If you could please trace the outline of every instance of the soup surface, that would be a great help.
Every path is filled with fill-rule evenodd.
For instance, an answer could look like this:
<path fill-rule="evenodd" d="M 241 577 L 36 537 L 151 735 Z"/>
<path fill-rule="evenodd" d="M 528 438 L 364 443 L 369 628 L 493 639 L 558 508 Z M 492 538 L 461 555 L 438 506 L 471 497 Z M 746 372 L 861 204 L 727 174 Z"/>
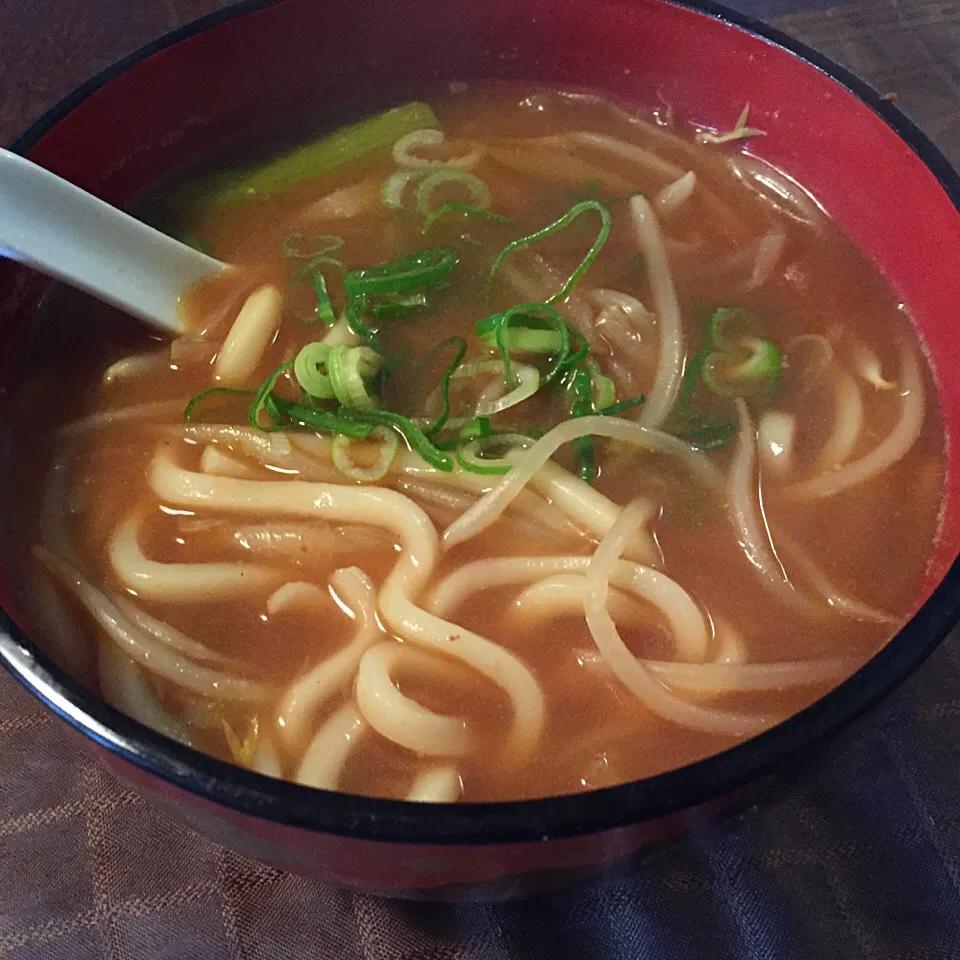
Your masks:
<path fill-rule="evenodd" d="M 22 488 L 35 543 L 26 594 L 58 658 L 121 710 L 195 747 L 272 775 L 347 792 L 434 801 L 515 799 L 581 791 L 645 777 L 712 754 L 791 715 L 851 674 L 886 642 L 913 608 L 934 537 L 942 489 L 942 437 L 929 371 L 903 305 L 811 197 L 786 176 L 751 156 L 747 117 L 727 136 L 686 127 L 664 110 L 646 114 L 559 91 L 492 85 L 453 89 L 255 165 L 240 162 L 164 190 L 147 209 L 233 267 L 184 296 L 188 334 L 169 344 L 76 294 L 58 293 L 33 344 L 32 373 L 17 399 Z"/>

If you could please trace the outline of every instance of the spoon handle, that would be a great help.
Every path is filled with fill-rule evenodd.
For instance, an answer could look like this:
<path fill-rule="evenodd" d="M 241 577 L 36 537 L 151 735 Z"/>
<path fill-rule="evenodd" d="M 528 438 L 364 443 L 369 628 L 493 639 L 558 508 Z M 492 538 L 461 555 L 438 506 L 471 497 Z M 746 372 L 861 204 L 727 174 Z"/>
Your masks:
<path fill-rule="evenodd" d="M 169 333 L 182 333 L 182 322 L 178 312 L 178 299 L 183 290 L 199 279 L 224 269 L 226 265 L 153 229 L 19 155 L 0 148 L 0 255 L 23 263 L 85 291 Z"/>

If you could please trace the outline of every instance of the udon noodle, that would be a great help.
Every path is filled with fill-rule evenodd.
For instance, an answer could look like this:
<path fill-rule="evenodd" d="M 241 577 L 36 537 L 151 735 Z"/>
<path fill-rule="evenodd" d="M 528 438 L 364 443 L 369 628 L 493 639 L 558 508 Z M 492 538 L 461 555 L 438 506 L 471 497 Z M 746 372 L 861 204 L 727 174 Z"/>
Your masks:
<path fill-rule="evenodd" d="M 239 164 L 162 189 L 144 210 L 233 266 L 184 294 L 188 333 L 170 344 L 131 341 L 129 323 L 71 293 L 51 303 L 17 411 L 34 576 L 23 588 L 55 657 L 120 710 L 164 735 L 266 774 L 317 787 L 427 802 L 520 798 L 574 792 L 652 775 L 726 748 L 779 722 L 849 676 L 888 640 L 912 609 L 935 533 L 942 483 L 940 423 L 919 340 L 896 297 L 801 186 L 744 151 L 759 117 L 724 133 L 665 126 L 593 97 L 491 84 L 400 107 L 257 164 Z M 102 334 L 75 346 L 76 316 Z"/>

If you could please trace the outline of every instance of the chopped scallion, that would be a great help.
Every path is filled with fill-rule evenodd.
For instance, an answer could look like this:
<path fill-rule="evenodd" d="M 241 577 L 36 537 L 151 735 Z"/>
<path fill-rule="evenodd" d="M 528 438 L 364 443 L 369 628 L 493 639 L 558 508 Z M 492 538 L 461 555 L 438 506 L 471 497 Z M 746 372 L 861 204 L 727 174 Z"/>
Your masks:
<path fill-rule="evenodd" d="M 266 429 L 277 426 L 276 422 L 265 427 L 261 420 L 261 414 L 266 411 L 273 420 L 270 411 L 266 409 L 267 402 L 273 392 L 275 386 L 279 378 L 294 368 L 295 360 L 290 360 L 281 364 L 268 376 L 255 393 L 248 410 L 248 424 L 255 429 Z"/>
<path fill-rule="evenodd" d="M 349 296 L 378 296 L 386 294 L 403 294 L 417 289 L 435 287 L 444 281 L 459 261 L 459 253 L 451 248 L 428 248 L 373 267 L 348 271 L 344 279 L 344 286 Z"/>
<path fill-rule="evenodd" d="M 424 429 L 424 434 L 427 438 L 431 438 L 444 427 L 448 420 L 450 411 L 449 394 L 450 383 L 451 379 L 461 364 L 468 348 L 466 342 L 462 337 L 454 336 L 446 339 L 431 351 L 430 360 L 439 351 L 451 345 L 455 345 L 456 349 L 453 357 L 442 373 L 439 390 L 442 406 L 439 415 Z"/>
<path fill-rule="evenodd" d="M 553 235 L 567 226 L 582 215 L 594 210 L 600 216 L 601 226 L 597 238 L 581 262 L 560 288 L 546 303 L 553 304 L 566 298 L 595 260 L 608 239 L 611 228 L 611 218 L 608 209 L 601 203 L 595 200 L 585 200 L 573 205 L 560 219 L 534 233 L 514 240 L 503 249 L 494 262 L 489 272 L 486 283 L 486 293 L 489 298 L 494 277 L 506 258 L 516 251 Z"/>
<path fill-rule="evenodd" d="M 447 202 L 431 212 L 426 216 L 422 230 L 423 235 L 428 233 L 440 219 L 449 214 L 456 213 L 503 224 L 510 224 L 514 222 L 512 219 L 484 208 L 456 202 Z"/>
<path fill-rule="evenodd" d="M 360 410 L 371 410 L 376 404 L 375 398 L 368 392 L 366 381 L 374 376 L 380 370 L 382 359 L 376 351 L 366 346 L 333 346 L 328 352 L 326 363 L 330 383 L 337 399 L 344 407 Z"/>
<path fill-rule="evenodd" d="M 300 386 L 309 396 L 323 400 L 333 399 L 335 395 L 327 370 L 328 358 L 331 348 L 323 343 L 315 342 L 306 345 L 299 352 L 294 361 L 294 372 Z"/>
<path fill-rule="evenodd" d="M 344 410 L 342 416 L 355 422 L 369 427 L 382 426 L 388 427 L 401 434 L 410 448 L 416 452 L 429 464 L 439 470 L 449 472 L 453 470 L 454 462 L 451 458 L 436 448 L 418 427 L 409 418 L 390 411 L 378 410 L 368 410 L 364 411 Z"/>
<path fill-rule="evenodd" d="M 491 193 L 486 184 L 477 176 L 463 169 L 452 167 L 443 167 L 432 172 L 420 182 L 415 193 L 418 209 L 425 217 L 433 213 L 431 204 L 432 194 L 440 187 L 450 184 L 456 184 L 465 189 L 469 195 L 471 205 L 476 208 L 486 208 L 491 203 Z"/>

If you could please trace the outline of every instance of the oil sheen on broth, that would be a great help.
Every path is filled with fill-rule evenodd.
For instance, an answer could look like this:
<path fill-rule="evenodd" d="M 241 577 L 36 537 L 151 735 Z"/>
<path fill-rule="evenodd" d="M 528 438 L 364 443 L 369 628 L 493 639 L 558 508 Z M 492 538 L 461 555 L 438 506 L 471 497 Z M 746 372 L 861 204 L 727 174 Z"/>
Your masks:
<path fill-rule="evenodd" d="M 168 345 L 76 294 L 60 294 L 38 336 L 33 374 L 21 394 L 25 498 L 36 523 L 31 597 L 45 611 L 52 650 L 116 706 L 169 735 L 266 773 L 347 792 L 426 800 L 499 800 L 575 792 L 645 777 L 712 754 L 796 712 L 853 672 L 886 642 L 913 607 L 935 535 L 942 488 L 942 433 L 920 344 L 897 298 L 806 192 L 749 154 L 747 138 L 725 138 L 580 95 L 488 85 L 403 108 L 344 133 L 334 157 L 327 140 L 284 159 L 175 185 L 160 198 L 181 231 L 236 268 L 190 292 L 184 301 L 192 333 Z M 68 332 L 83 316 L 101 333 L 80 343 Z"/>

